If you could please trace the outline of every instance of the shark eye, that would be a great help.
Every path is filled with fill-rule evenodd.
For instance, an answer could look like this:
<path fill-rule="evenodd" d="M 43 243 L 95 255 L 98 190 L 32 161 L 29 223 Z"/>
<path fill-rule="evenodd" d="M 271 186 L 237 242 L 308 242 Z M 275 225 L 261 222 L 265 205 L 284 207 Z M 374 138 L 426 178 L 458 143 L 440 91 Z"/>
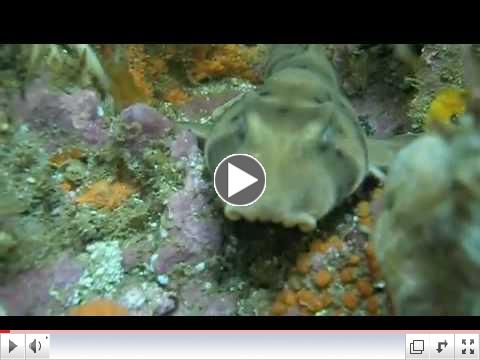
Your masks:
<path fill-rule="evenodd" d="M 331 148 L 330 144 L 324 141 L 319 141 L 317 146 L 317 150 L 321 153 L 325 153 L 326 152 Z"/>
<path fill-rule="evenodd" d="M 232 124 L 235 130 L 234 131 L 235 134 L 239 140 L 242 144 L 245 140 L 247 132 L 247 124 L 246 117 L 242 114 L 240 114 L 235 116 L 232 119 Z"/>

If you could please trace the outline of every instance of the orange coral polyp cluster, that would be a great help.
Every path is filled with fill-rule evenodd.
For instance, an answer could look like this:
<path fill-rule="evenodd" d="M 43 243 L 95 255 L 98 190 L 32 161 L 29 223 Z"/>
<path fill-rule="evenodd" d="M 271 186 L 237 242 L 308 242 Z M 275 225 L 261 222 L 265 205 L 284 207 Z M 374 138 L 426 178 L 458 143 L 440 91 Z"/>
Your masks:
<path fill-rule="evenodd" d="M 76 202 L 80 204 L 87 204 L 97 208 L 105 208 L 111 210 L 115 209 L 122 205 L 126 199 L 136 191 L 134 187 L 126 183 L 120 182 L 119 181 L 111 182 L 107 180 L 102 180 L 95 183 L 91 186 L 88 189 L 84 194 L 76 198 Z"/>
<path fill-rule="evenodd" d="M 279 294 L 275 302 L 272 307 L 271 311 L 271 315 L 278 316 L 285 315 L 290 307 L 294 306 L 297 302 L 297 297 L 296 293 L 291 290 L 285 287 Z"/>
<path fill-rule="evenodd" d="M 381 304 L 379 296 L 375 294 L 373 283 L 379 277 L 379 270 L 371 242 L 363 248 L 354 249 L 350 247 L 337 235 L 333 235 L 325 239 L 315 239 L 310 243 L 309 252 L 299 254 L 291 275 L 295 280 L 288 283 L 295 288 L 284 288 L 277 297 L 271 309 L 271 314 L 279 316 L 290 313 L 300 313 L 306 315 L 312 315 L 324 310 L 337 315 L 344 315 L 355 314 L 359 311 L 366 312 L 371 315 L 379 315 Z M 324 256 L 327 258 L 332 257 L 344 261 L 333 266 L 335 270 L 327 266 L 318 269 L 317 259 Z M 370 216 L 368 202 L 364 202 L 359 208 L 358 214 Z M 377 199 L 382 195 L 382 191 L 377 190 L 372 193 L 372 199 Z"/>
<path fill-rule="evenodd" d="M 258 80 L 252 68 L 252 60 L 255 56 L 256 49 L 250 49 L 244 46 L 236 44 L 229 44 L 225 45 L 218 45 L 213 47 L 213 52 L 207 51 L 198 52 L 198 56 L 189 72 L 192 82 L 199 82 L 206 79 L 213 78 L 217 78 L 225 76 L 239 77 L 251 81 L 256 81 Z M 209 52 L 212 54 L 209 57 Z"/>
<path fill-rule="evenodd" d="M 132 45 L 127 45 L 127 54 L 129 66 L 129 71 L 133 78 L 135 85 L 144 93 L 147 103 L 151 102 L 153 98 L 153 88 L 151 83 L 147 79 L 146 73 L 148 66 L 148 57 L 145 52 L 144 45 L 140 44 L 136 44 Z"/>
<path fill-rule="evenodd" d="M 180 105 L 185 103 L 189 98 L 188 94 L 180 88 L 176 87 L 169 90 L 163 95 L 163 99 L 175 105 Z"/>
<path fill-rule="evenodd" d="M 343 303 L 346 308 L 352 311 L 356 309 L 358 305 L 358 298 L 355 292 L 353 291 L 347 291 L 343 296 Z"/>
<path fill-rule="evenodd" d="M 301 254 L 297 259 L 296 266 L 296 270 L 301 273 L 303 274 L 307 274 L 309 272 L 311 264 L 310 260 L 310 256 L 307 252 L 306 254 Z"/>
<path fill-rule="evenodd" d="M 355 212 L 359 219 L 359 223 L 370 231 L 372 231 L 374 227 L 375 223 L 375 219 L 372 215 L 370 209 L 370 205 L 369 201 L 363 200 L 358 203 Z M 372 191 L 370 195 L 370 201 L 375 201 L 380 199 L 383 195 L 384 189 L 379 187 Z"/>
<path fill-rule="evenodd" d="M 108 299 L 97 299 L 81 305 L 75 307 L 68 312 L 68 315 L 73 316 L 125 316 L 129 315 L 128 309 Z"/>
<path fill-rule="evenodd" d="M 321 270 L 315 275 L 314 280 L 317 286 L 321 287 L 319 288 L 324 288 L 328 286 L 330 283 L 332 279 L 332 276 L 330 272 L 326 270 Z"/>
<path fill-rule="evenodd" d="M 83 152 L 78 148 L 72 148 L 67 150 L 58 152 L 50 157 L 49 160 L 49 164 L 54 167 L 56 168 L 60 168 L 61 167 L 67 163 L 72 160 L 78 159 L 82 159 L 84 156 Z"/>

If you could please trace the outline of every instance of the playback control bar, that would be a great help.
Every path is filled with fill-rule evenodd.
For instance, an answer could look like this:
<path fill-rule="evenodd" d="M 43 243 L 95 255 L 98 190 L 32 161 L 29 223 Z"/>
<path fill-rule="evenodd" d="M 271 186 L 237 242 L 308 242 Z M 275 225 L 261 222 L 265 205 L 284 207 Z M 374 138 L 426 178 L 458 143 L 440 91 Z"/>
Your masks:
<path fill-rule="evenodd" d="M 166 331 L 144 331 L 140 330 L 122 331 L 39 331 L 17 330 L 0 334 L 0 360 L 61 360 L 141 360 L 279 360 L 409 360 L 420 359 L 479 360 L 479 347 L 480 331 L 467 333 L 461 332 L 456 333 L 436 331 L 411 332 L 399 331 L 350 331 L 270 330 L 266 331 L 256 330 L 182 331 L 178 330 Z"/>

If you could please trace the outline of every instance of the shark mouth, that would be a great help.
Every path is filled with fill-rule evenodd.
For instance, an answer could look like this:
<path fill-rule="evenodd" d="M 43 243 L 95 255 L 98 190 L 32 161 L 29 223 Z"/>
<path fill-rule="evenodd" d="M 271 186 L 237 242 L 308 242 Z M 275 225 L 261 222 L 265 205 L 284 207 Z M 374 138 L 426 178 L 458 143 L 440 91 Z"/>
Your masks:
<path fill-rule="evenodd" d="M 303 232 L 309 232 L 315 230 L 317 221 L 312 215 L 304 212 L 288 212 L 284 213 L 276 212 L 275 213 L 258 211 L 255 209 L 247 207 L 234 207 L 226 204 L 224 212 L 225 216 L 230 220 L 237 221 L 241 219 L 245 219 L 251 222 L 257 221 L 262 222 L 271 222 L 276 224 L 280 224 L 287 228 L 292 228 L 296 226 Z"/>

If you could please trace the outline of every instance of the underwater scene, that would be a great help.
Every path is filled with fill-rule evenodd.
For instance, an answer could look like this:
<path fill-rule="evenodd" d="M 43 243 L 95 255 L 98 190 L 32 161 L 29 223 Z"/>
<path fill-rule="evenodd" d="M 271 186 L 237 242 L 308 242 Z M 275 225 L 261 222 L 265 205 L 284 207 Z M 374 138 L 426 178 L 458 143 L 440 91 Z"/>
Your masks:
<path fill-rule="evenodd" d="M 131 315 L 135 316 L 204 315 L 344 316 L 349 315 L 480 315 L 480 195 L 480 45 L 467 44 L 0 44 L 0 315 Z M 227 204 L 217 194 L 213 182 L 215 169 L 226 156 L 247 153 L 263 163 L 267 183 L 261 198 L 246 207 Z"/>

